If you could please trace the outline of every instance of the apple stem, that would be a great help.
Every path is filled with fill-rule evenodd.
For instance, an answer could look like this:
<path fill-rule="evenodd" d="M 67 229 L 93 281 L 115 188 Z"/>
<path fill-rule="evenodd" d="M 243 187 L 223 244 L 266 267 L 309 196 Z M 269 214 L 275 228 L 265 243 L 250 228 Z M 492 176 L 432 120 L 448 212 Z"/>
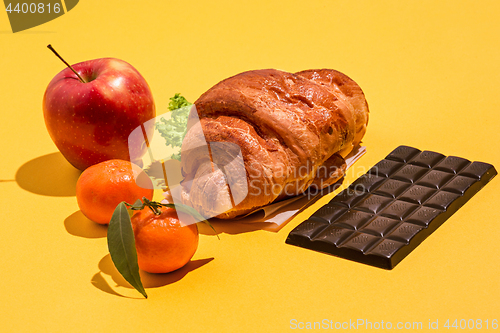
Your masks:
<path fill-rule="evenodd" d="M 87 83 L 70 65 L 59 55 L 51 45 L 50 43 L 47 47 L 61 60 L 64 64 L 74 72 L 82 83 Z"/>

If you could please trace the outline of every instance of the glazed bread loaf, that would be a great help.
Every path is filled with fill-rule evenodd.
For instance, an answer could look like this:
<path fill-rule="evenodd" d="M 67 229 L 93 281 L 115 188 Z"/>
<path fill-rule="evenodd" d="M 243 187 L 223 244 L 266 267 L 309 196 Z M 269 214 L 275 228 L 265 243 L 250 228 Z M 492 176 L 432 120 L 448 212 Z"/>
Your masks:
<path fill-rule="evenodd" d="M 195 103 L 197 115 L 190 115 L 191 120 L 199 117 L 199 124 L 188 129 L 181 150 L 181 166 L 184 179 L 182 183 L 182 202 L 195 208 L 204 216 L 228 219 L 241 215 L 278 200 L 304 192 L 310 186 L 323 188 L 335 182 L 343 176 L 345 171 L 344 157 L 360 142 L 365 132 L 368 119 L 368 108 L 363 92 L 355 82 L 340 72 L 328 69 L 302 71 L 295 74 L 273 69 L 264 69 L 245 72 L 221 81 L 202 95 Z M 198 148 L 202 139 L 208 143 L 209 153 Z"/>

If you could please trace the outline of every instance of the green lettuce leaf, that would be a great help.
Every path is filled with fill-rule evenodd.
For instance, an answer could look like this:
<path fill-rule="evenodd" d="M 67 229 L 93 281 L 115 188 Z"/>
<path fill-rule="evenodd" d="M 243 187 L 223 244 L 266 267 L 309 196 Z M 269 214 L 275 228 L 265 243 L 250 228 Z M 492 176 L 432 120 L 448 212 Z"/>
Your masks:
<path fill-rule="evenodd" d="M 171 112 L 170 119 L 166 120 L 163 116 L 155 125 L 156 129 L 165 140 L 167 146 L 171 146 L 173 148 L 178 148 L 176 153 L 172 154 L 171 159 L 175 159 L 180 161 L 180 148 L 185 135 L 186 135 L 188 118 L 192 103 L 188 102 L 184 97 L 178 93 L 174 95 L 174 97 L 170 98 L 169 109 Z"/>

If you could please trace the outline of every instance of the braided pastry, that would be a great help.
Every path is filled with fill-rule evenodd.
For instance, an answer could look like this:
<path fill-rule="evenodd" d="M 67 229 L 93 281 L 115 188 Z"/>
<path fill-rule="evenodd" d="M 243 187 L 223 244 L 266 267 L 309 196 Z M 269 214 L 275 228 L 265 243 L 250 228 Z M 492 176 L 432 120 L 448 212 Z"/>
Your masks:
<path fill-rule="evenodd" d="M 345 171 L 344 157 L 360 142 L 365 132 L 368 119 L 368 107 L 363 92 L 353 80 L 338 71 L 327 69 L 302 71 L 295 74 L 273 69 L 264 69 L 245 72 L 223 80 L 204 93 L 195 103 L 197 114 L 189 117 L 199 119 L 199 123 L 189 129 L 184 139 L 181 152 L 181 166 L 184 179 L 182 183 L 182 202 L 196 208 L 203 216 L 230 219 L 289 196 L 300 194 L 312 185 L 321 189 L 335 182 L 343 176 Z M 208 151 L 199 147 L 204 139 L 208 144 Z"/>

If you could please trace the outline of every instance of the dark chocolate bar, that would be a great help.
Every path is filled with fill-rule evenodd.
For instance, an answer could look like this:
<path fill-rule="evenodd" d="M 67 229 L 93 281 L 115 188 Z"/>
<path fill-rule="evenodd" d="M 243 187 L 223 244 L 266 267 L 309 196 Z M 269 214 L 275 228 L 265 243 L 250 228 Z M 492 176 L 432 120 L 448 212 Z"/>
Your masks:
<path fill-rule="evenodd" d="M 399 146 L 387 156 L 311 216 L 292 230 L 286 239 L 286 243 L 330 254 L 381 268 L 392 269 L 494 177 L 498 173 L 491 164 L 476 162 L 453 156 L 447 156 L 431 151 L 423 151 L 407 146 Z"/>

